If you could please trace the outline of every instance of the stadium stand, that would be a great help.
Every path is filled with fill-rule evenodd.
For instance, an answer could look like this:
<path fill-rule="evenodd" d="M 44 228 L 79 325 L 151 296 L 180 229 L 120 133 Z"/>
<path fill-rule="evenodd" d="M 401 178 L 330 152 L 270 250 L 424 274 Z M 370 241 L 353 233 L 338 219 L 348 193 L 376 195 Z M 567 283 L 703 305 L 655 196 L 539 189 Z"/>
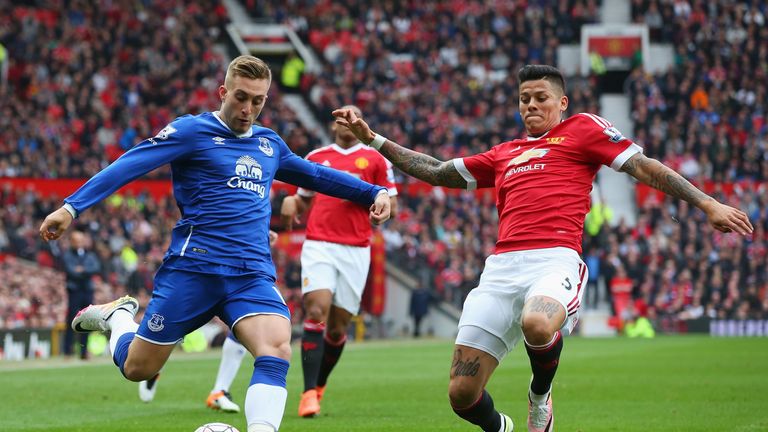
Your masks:
<path fill-rule="evenodd" d="M 217 87 L 228 60 L 215 45 L 229 20 L 227 13 L 218 0 L 191 3 L 180 1 L 153 2 L 146 8 L 131 4 L 115 3 L 107 6 L 86 2 L 75 2 L 63 10 L 44 3 L 40 6 L 8 5 L 2 15 L 7 21 L 7 31 L 1 40 L 9 51 L 8 96 L 0 98 L 0 176 L 45 178 L 90 177 L 140 140 L 154 134 L 177 116 L 209 110 L 218 106 Z M 294 113 L 282 104 L 279 92 L 276 87 L 270 96 L 270 107 L 259 119 L 264 125 L 281 131 L 288 144 L 300 154 L 304 154 L 318 144 L 298 121 Z M 148 176 L 159 178 L 169 177 L 169 167 L 163 167 Z M 45 125 L 33 124 L 34 119 Z"/>
<path fill-rule="evenodd" d="M 557 44 L 578 41 L 580 25 L 594 20 L 599 1 L 561 2 L 554 6 L 545 2 L 518 7 L 511 3 L 492 6 L 481 2 L 390 2 L 369 8 L 356 3 L 340 4 L 333 2 L 245 2 L 253 16 L 271 17 L 293 28 L 324 60 L 324 70 L 315 76 L 305 77 L 305 89 L 318 117 L 330 121 L 331 110 L 348 103 L 356 103 L 366 114 L 367 120 L 383 130 L 394 140 L 446 160 L 486 150 L 491 144 L 523 134 L 522 123 L 516 108 L 517 90 L 515 71 L 524 64 L 533 62 L 555 64 Z M 479 278 L 484 258 L 492 251 L 496 228 L 496 214 L 493 199 L 484 198 L 482 208 L 474 200 L 474 194 L 447 194 L 440 190 L 425 194 L 418 192 L 401 194 L 402 210 L 397 220 L 386 227 L 387 235 L 397 246 L 390 245 L 390 259 L 419 274 L 427 286 L 434 286 L 438 296 L 458 307 Z M 573 77 L 569 79 L 570 112 L 598 112 L 597 101 L 590 80 Z M 407 187 L 413 180 L 400 176 L 397 181 Z M 377 34 L 375 38 L 358 35 Z"/>
<path fill-rule="evenodd" d="M 404 2 L 363 11 L 353 6 L 319 2 L 307 12 L 303 3 L 268 2 L 269 8 L 258 8 L 246 2 L 252 12 L 262 11 L 293 27 L 326 60 L 323 73 L 310 79 L 306 88 L 321 117 L 343 103 L 354 102 L 367 111 L 367 119 L 397 141 L 447 160 L 480 151 L 502 138 L 520 136 L 521 130 L 515 109 L 504 108 L 517 98 L 514 78 L 504 73 L 528 62 L 553 62 L 556 44 L 578 41 L 578 27 L 596 15 L 596 2 L 559 2 L 558 7 L 531 5 L 526 9 L 494 10 L 473 2 Z M 675 67 L 666 73 L 651 76 L 636 68 L 625 86 L 632 99 L 635 140 L 646 148 L 646 153 L 665 162 L 699 185 L 745 181 L 763 182 L 768 174 L 765 145 L 768 122 L 765 109 L 766 33 L 764 13 L 758 6 L 731 2 L 633 1 L 632 19 L 649 24 L 652 40 L 675 43 L 678 48 Z M 657 259 L 662 262 L 650 272 L 630 272 L 631 298 L 640 314 L 652 314 L 665 323 L 706 313 L 708 317 L 735 317 L 766 318 L 766 259 L 751 252 L 764 249 L 763 229 L 747 240 L 712 232 L 698 211 L 689 213 L 685 205 L 667 198 L 655 203 L 638 202 L 640 218 L 648 223 L 647 233 L 623 236 L 624 224 L 603 231 L 595 241 L 585 232 L 585 255 L 595 245 L 600 248 L 602 276 L 609 285 L 617 267 L 627 267 L 629 250 L 643 266 Z M 437 191 L 404 194 L 401 215 L 385 229 L 390 259 L 415 273 L 447 301 L 460 306 L 466 293 L 476 284 L 485 257 L 493 246 L 496 218 L 492 199 L 482 198 L 478 206 L 474 194 Z M 748 211 L 754 221 L 764 221 L 763 187 L 746 183 L 732 189 L 727 201 Z M 599 112 L 592 79 L 569 78 L 572 112 Z M 732 283 L 728 293 L 711 285 L 711 275 L 721 267 L 729 268 L 724 277 Z M 603 252 L 611 242 L 616 243 L 617 252 Z M 359 38 L 354 35 L 377 33 L 378 38 Z M 672 235 L 679 241 L 658 241 Z M 536 43 L 543 34 L 546 45 Z M 687 220 L 687 226 L 672 220 Z"/>
<path fill-rule="evenodd" d="M 634 314 L 648 315 L 665 331 L 681 331 L 681 321 L 702 317 L 768 319 L 768 277 L 765 184 L 768 173 L 768 111 L 765 106 L 768 41 L 764 8 L 732 2 L 633 1 L 632 20 L 649 24 L 653 40 L 679 46 L 674 69 L 654 76 L 635 69 L 624 87 L 632 99 L 635 140 L 647 151 L 726 201 L 749 212 L 757 231 L 747 240 L 712 232 L 699 212 L 661 195 L 638 193 L 638 226 L 606 226 L 593 238 L 585 233 L 585 255 L 595 252 L 600 258 L 600 276 L 608 288 L 621 286 L 621 270 L 632 283 L 629 298 L 615 314 L 619 320 Z M 289 24 L 323 59 L 323 71 L 305 75 L 301 87 L 321 121 L 328 121 L 330 110 L 351 102 L 361 106 L 370 122 L 404 145 L 447 159 L 483 151 L 494 143 L 524 133 L 516 108 L 517 84 L 510 72 L 529 62 L 557 64 L 556 45 L 578 41 L 580 25 L 597 18 L 598 1 L 562 1 L 553 6 L 530 1 L 528 7 L 491 10 L 480 2 L 387 2 L 364 10 L 358 3 L 242 1 L 252 15 Z M 8 96 L 0 100 L 0 177 L 77 178 L 91 175 L 140 139 L 152 134 L 179 113 L 216 107 L 211 86 L 221 72 L 224 59 L 211 44 L 228 20 L 218 1 L 201 2 L 166 1 L 136 13 L 119 3 L 108 10 L 85 6 L 63 11 L 29 6 L 7 6 L 0 14 L 12 30 L 0 37 L 14 61 L 9 72 Z M 494 242 L 497 218 L 492 195 L 423 188 L 402 176 L 401 213 L 384 228 L 389 260 L 433 287 L 437 296 L 458 307 L 477 280 Z M 177 211 L 172 201 L 129 195 L 92 210 L 80 222 L 91 234 L 106 265 L 99 285 L 112 297 L 126 291 L 146 294 Z M 0 254 L 16 257 L 0 262 L 0 276 L 22 274 L 30 262 L 55 267 L 55 253 L 36 242 L 39 220 L 59 201 L 16 190 L 3 190 L 0 196 Z M 43 310 L 64 317 L 56 307 L 62 285 L 55 274 L 35 282 L 35 294 L 20 291 L 16 284 L 0 289 L 4 307 L 0 312 L 0 326 L 32 325 Z M 260 121 L 280 132 L 294 151 L 303 154 L 320 144 L 303 128 L 275 91 Z M 570 113 L 600 111 L 592 77 L 569 79 Z M 279 253 L 276 259 L 296 311 L 298 282 L 292 261 Z M 137 16 L 112 32 L 102 31 L 124 15 Z M 63 42 L 57 46 L 40 46 L 43 35 L 54 35 Z M 135 268 L 124 262 L 126 246 L 138 256 Z M 46 127 L 12 122 L 14 118 L 39 119 Z M 167 167 L 151 177 L 167 177 Z"/>
<path fill-rule="evenodd" d="M 178 115 L 215 109 L 220 105 L 215 90 L 229 60 L 214 45 L 229 19 L 219 0 L 189 3 L 176 0 L 152 3 L 147 7 L 124 3 L 104 5 L 76 1 L 61 9 L 45 2 L 38 5 L 0 4 L 0 19 L 6 32 L 0 35 L 0 41 L 8 50 L 10 61 L 7 86 L 0 88 L 0 113 L 0 178 L 88 178 L 145 137 L 151 136 Z M 61 268 L 57 257 L 67 246 L 65 241 L 52 247 L 39 241 L 36 231 L 44 215 L 60 204 L 60 195 L 42 196 L 6 185 L 0 193 L 0 259 L 2 276 L 13 275 L 12 284 L 0 284 L 0 328 L 33 326 L 45 319 L 64 323 L 66 305 L 62 275 L 47 268 Z M 156 200 L 144 194 L 114 196 L 77 219 L 79 227 L 89 233 L 104 264 L 97 286 L 96 302 L 131 292 L 146 303 L 151 289 L 152 277 L 164 254 L 168 233 L 179 215 L 173 199 Z M 278 131 L 298 154 L 306 153 L 318 144 L 299 122 L 293 112 L 282 103 L 278 88 L 270 94 L 270 108 L 260 116 L 261 123 Z M 149 173 L 148 178 L 168 178 L 170 170 L 167 166 Z M 21 291 L 19 283 L 30 280 L 30 289 Z M 20 279 L 16 275 L 30 274 L 36 277 Z M 29 270 L 34 263 L 41 271 Z"/>

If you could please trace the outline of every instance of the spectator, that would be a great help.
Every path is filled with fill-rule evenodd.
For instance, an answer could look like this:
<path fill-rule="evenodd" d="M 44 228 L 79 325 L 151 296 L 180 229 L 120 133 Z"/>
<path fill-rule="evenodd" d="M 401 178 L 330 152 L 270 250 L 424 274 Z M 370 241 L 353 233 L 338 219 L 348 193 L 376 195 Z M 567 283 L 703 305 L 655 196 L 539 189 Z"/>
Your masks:
<path fill-rule="evenodd" d="M 281 73 L 281 83 L 283 88 L 288 92 L 294 93 L 298 91 L 302 76 L 305 66 L 304 62 L 295 52 L 291 52 L 283 65 Z"/>
<path fill-rule="evenodd" d="M 414 324 L 412 336 L 415 338 L 419 338 L 422 334 L 421 329 L 422 322 L 428 313 L 429 308 L 431 301 L 431 295 L 430 290 L 429 290 L 421 286 L 411 292 L 411 296 L 409 310 L 409 315 L 413 318 Z"/>
<path fill-rule="evenodd" d="M 92 279 L 99 272 L 101 267 L 98 256 L 90 249 L 89 238 L 81 231 L 73 231 L 70 237 L 70 247 L 62 256 L 66 277 L 66 285 L 68 304 L 66 322 L 70 322 L 80 310 L 92 304 L 94 300 L 94 291 Z M 63 353 L 68 356 L 73 354 L 74 331 L 67 324 L 65 333 Z M 87 359 L 87 334 L 83 333 L 79 335 L 80 359 Z"/>

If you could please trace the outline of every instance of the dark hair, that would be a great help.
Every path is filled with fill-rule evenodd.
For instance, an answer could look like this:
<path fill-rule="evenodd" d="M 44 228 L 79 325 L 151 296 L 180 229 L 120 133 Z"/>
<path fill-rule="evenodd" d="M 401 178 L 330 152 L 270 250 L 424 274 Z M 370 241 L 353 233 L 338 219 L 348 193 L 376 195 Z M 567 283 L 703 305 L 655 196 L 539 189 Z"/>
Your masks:
<path fill-rule="evenodd" d="M 548 65 L 537 65 L 529 64 L 521 68 L 518 73 L 518 77 L 519 85 L 527 81 L 531 81 L 544 79 L 551 83 L 552 85 L 558 87 L 565 95 L 565 82 L 562 73 L 555 67 Z"/>

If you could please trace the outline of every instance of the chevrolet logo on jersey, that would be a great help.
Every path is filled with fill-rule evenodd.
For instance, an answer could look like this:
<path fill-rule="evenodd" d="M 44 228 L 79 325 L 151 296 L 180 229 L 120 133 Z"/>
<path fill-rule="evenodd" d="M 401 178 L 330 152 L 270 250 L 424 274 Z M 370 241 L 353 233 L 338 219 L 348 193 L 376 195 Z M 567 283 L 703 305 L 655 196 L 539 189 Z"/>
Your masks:
<path fill-rule="evenodd" d="M 512 159 L 507 166 L 518 165 L 528 162 L 532 159 L 544 157 L 549 151 L 549 149 L 535 149 L 526 150 L 520 155 Z"/>

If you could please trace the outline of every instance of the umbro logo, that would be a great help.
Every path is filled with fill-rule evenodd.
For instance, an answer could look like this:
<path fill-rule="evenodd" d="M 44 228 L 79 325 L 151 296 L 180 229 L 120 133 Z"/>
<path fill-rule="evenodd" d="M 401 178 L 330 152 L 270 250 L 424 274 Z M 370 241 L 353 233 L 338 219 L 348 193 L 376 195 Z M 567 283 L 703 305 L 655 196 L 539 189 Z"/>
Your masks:
<path fill-rule="evenodd" d="M 215 136 L 217 137 L 212 138 L 214 144 L 223 145 L 225 144 L 225 139 L 221 137 Z"/>

